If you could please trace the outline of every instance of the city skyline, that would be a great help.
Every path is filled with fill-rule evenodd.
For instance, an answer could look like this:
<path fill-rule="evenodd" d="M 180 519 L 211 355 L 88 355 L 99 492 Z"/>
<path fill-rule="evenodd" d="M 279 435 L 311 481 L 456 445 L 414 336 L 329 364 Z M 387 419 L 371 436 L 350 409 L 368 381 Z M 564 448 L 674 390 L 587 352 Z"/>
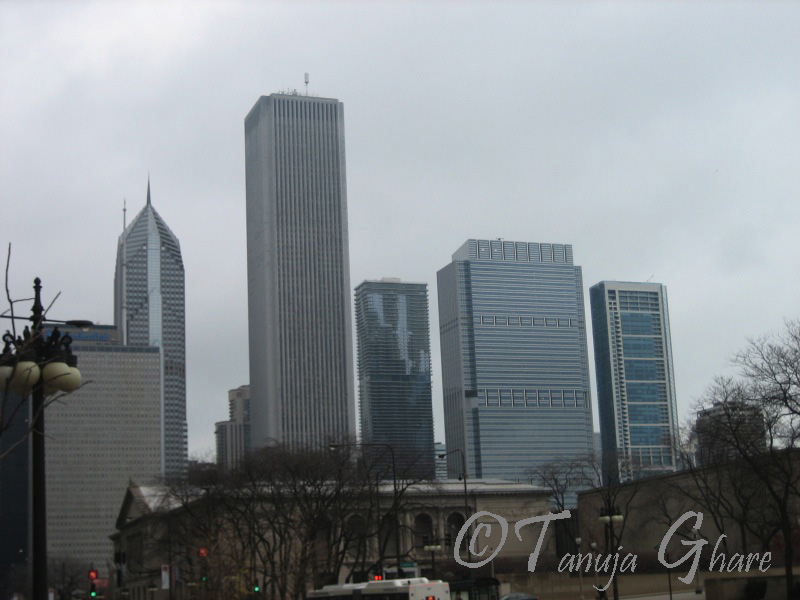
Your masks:
<path fill-rule="evenodd" d="M 248 327 L 250 374 L 250 439 L 253 450 L 280 442 L 292 446 L 321 446 L 356 435 L 353 365 L 352 327 L 343 103 L 334 99 L 285 94 L 262 95 L 245 118 L 246 208 L 248 295 Z"/>
<path fill-rule="evenodd" d="M 245 227 L 242 118 L 258 95 L 279 89 L 306 91 L 303 74 L 310 73 L 309 93 L 340 98 L 347 105 L 347 168 L 351 282 L 388 276 L 429 283 L 432 331 L 439 329 L 434 275 L 463 240 L 478 235 L 516 239 L 560 239 L 572 242 L 587 282 L 618 279 L 668 282 L 678 411 L 683 420 L 715 375 L 729 373 L 729 356 L 751 337 L 781 330 L 784 319 L 796 317 L 800 283 L 784 274 L 800 261 L 798 190 L 800 71 L 800 5 L 788 3 L 499 3 L 414 5 L 231 3 L 198 6 L 189 13 L 178 4 L 127 3 L 113 6 L 81 2 L 41 5 L 13 1 L 0 3 L 0 69 L 7 91 L 0 106 L 0 130 L 6 143 L 0 157 L 0 181 L 5 193 L 3 243 L 12 245 L 8 283 L 13 298 L 29 298 L 31 278 L 39 275 L 57 298 L 50 315 L 113 323 L 113 291 L 109 283 L 124 201 L 138 209 L 147 173 L 151 173 L 158 210 L 181 241 L 187 279 L 187 388 L 190 453 L 198 456 L 214 449 L 214 423 L 227 418 L 226 391 L 248 381 Z M 435 432 L 444 440 L 438 338 L 431 339 Z"/>

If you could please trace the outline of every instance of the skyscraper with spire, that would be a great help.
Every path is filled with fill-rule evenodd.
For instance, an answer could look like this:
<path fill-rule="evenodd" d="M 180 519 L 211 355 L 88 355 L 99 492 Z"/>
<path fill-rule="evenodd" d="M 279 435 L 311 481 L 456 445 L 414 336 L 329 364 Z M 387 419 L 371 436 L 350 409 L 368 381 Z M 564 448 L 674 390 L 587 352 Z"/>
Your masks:
<path fill-rule="evenodd" d="M 184 270 L 179 241 L 152 205 L 150 182 L 148 177 L 146 205 L 124 230 L 118 242 L 115 282 L 115 323 L 119 330 L 124 344 L 131 346 L 153 346 L 161 348 L 161 434 L 163 451 L 162 471 L 165 476 L 179 476 L 185 472 L 187 455 L 185 352 L 185 297 Z"/>

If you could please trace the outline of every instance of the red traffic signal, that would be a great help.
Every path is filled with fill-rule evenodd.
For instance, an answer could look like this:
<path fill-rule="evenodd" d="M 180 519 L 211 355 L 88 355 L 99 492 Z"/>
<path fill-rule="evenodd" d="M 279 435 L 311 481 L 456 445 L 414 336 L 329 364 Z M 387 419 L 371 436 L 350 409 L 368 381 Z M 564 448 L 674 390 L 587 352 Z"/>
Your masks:
<path fill-rule="evenodd" d="M 98 578 L 98 571 L 95 569 L 91 569 L 88 573 L 88 578 L 92 581 Z"/>

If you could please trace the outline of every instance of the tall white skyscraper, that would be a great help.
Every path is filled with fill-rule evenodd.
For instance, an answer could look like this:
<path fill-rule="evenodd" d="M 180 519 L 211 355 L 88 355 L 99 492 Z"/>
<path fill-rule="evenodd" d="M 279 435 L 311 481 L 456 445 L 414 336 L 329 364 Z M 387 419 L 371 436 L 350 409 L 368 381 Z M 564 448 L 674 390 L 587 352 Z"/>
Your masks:
<path fill-rule="evenodd" d="M 603 281 L 590 288 L 599 412 L 603 451 L 607 455 L 616 455 L 620 460 L 611 462 L 622 467 L 622 478 L 676 470 L 677 412 L 666 287 L 658 283 Z"/>
<path fill-rule="evenodd" d="M 278 442 L 294 445 L 319 445 L 355 432 L 355 404 L 353 384 L 351 314 L 345 164 L 343 106 L 338 100 L 289 94 L 274 94 L 260 98 L 245 119 L 249 333 L 251 404 L 251 438 L 253 449 Z"/>
<path fill-rule="evenodd" d="M 148 180 L 146 205 L 125 229 L 118 242 L 115 282 L 115 322 L 120 331 L 123 343 L 132 346 L 153 346 L 161 348 L 162 371 L 161 408 L 160 418 L 164 452 L 161 469 L 166 476 L 179 476 L 185 473 L 187 454 L 185 351 L 185 299 L 184 270 L 179 241 L 152 205 Z"/>

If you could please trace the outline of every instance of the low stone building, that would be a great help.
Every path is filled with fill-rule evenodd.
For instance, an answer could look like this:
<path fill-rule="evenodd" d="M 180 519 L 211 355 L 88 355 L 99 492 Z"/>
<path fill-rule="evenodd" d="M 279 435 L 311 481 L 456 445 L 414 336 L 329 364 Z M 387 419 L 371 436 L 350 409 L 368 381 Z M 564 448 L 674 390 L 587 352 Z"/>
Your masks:
<path fill-rule="evenodd" d="M 306 588 L 318 586 L 321 582 L 363 580 L 382 572 L 391 578 L 399 567 L 405 576 L 418 575 L 459 580 L 469 574 L 493 575 L 495 566 L 512 562 L 524 568 L 540 537 L 541 524 L 522 526 L 517 537 L 514 527 L 525 519 L 550 513 L 549 491 L 530 485 L 497 480 L 441 481 L 399 486 L 397 526 L 391 517 L 396 492 L 391 482 L 381 484 L 374 499 L 352 498 L 341 521 L 343 532 L 337 532 L 327 525 L 321 525 L 311 543 L 318 544 L 316 561 L 310 567 L 325 575 L 323 557 L 333 554 L 342 557 L 335 570 L 324 579 L 309 576 Z M 247 522 L 247 497 L 232 488 L 225 499 L 200 488 L 180 491 L 131 484 L 126 492 L 112 539 L 115 546 L 115 576 L 111 591 L 112 597 L 146 600 L 194 598 L 243 597 L 259 592 L 266 598 L 300 597 L 300 590 L 278 591 L 276 571 L 288 570 L 301 561 L 300 540 L 286 541 L 285 537 L 261 525 L 273 518 L 269 504 L 261 504 L 259 521 Z M 542 538 L 543 553 L 552 551 L 552 526 Z M 468 533 L 462 537 L 459 549 L 455 549 L 466 520 L 472 518 Z M 283 563 L 263 559 L 267 551 L 273 552 Z M 460 563 L 484 564 L 474 570 Z M 469 549 L 469 534 L 474 534 L 475 544 Z M 370 525 L 381 518 L 382 527 Z M 287 498 L 275 498 L 275 504 Z"/>

